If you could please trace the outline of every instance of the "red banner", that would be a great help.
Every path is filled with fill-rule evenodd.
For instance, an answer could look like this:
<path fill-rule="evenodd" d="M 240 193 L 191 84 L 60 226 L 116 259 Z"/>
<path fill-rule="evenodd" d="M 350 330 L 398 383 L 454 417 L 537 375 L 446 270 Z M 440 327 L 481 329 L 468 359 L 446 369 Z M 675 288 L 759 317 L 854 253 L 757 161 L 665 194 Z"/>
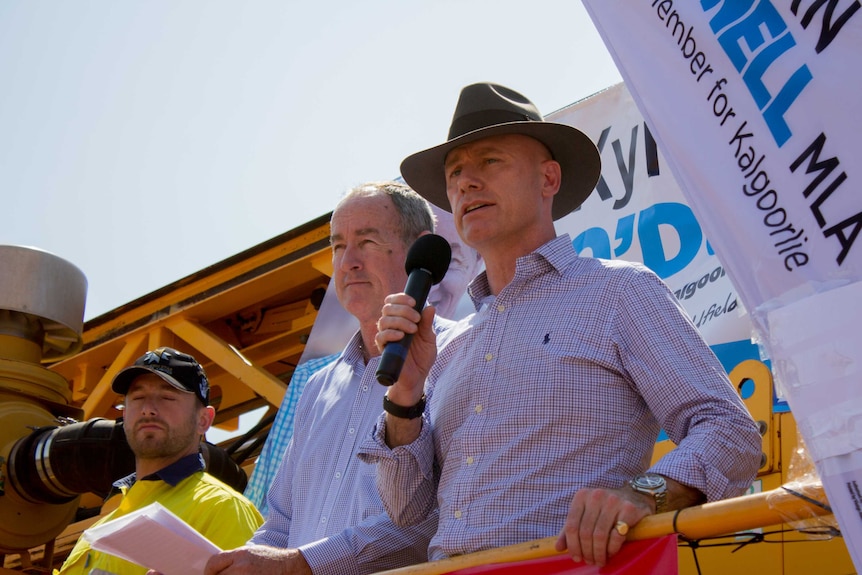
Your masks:
<path fill-rule="evenodd" d="M 661 538 L 627 542 L 617 554 L 603 568 L 582 563 L 573 563 L 567 555 L 558 555 L 550 557 L 499 564 L 484 565 L 449 572 L 445 575 L 478 575 L 482 574 L 501 575 L 520 575 L 527 573 L 535 575 L 670 575 L 678 573 L 677 535 L 669 535 Z"/>

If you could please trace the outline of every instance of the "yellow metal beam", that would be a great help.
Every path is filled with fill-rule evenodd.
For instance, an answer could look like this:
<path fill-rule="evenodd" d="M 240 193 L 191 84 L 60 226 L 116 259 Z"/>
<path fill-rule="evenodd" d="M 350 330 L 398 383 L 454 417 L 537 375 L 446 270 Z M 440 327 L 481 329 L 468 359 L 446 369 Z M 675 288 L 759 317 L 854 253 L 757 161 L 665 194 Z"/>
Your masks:
<path fill-rule="evenodd" d="M 331 278 L 334 272 L 332 262 L 332 256 L 331 251 L 327 250 L 319 252 L 312 257 L 311 264 L 313 268 Z"/>
<path fill-rule="evenodd" d="M 267 371 L 255 365 L 234 347 L 210 331 L 186 318 L 180 317 L 167 322 L 166 327 L 197 349 L 235 378 L 274 405 L 280 405 L 286 388 L 282 382 Z"/>
<path fill-rule="evenodd" d="M 85 420 L 102 415 L 108 411 L 115 397 L 111 387 L 111 382 L 120 370 L 132 364 L 144 351 L 144 344 L 147 338 L 147 333 L 143 332 L 127 336 L 125 340 L 122 349 L 116 356 L 82 405 Z"/>

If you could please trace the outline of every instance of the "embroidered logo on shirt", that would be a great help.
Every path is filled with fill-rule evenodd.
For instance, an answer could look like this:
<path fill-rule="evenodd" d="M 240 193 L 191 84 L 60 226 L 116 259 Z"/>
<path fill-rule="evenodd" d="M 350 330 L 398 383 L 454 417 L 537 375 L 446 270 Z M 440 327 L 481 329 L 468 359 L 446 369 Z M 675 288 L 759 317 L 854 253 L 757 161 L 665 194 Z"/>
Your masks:
<path fill-rule="evenodd" d="M 550 341 L 550 334 L 548 333 L 546 333 L 543 340 L 543 345 L 545 345 L 549 343 Z"/>

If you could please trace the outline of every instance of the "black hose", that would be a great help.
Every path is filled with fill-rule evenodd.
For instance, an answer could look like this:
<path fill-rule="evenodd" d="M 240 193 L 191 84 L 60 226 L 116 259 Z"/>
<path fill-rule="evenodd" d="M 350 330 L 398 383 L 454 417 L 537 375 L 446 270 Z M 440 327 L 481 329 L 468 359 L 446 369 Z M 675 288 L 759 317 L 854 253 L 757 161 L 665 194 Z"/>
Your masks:
<path fill-rule="evenodd" d="M 135 471 L 135 458 L 127 442 L 121 420 L 114 421 L 101 418 L 94 419 L 59 427 L 41 427 L 17 441 L 10 452 L 8 466 L 10 483 L 22 498 L 34 503 L 59 504 L 69 502 L 80 494 L 91 492 L 103 497 L 109 494 L 115 481 Z M 247 484 L 247 474 L 224 449 L 209 443 L 202 443 L 201 448 L 208 472 L 241 493 Z"/>

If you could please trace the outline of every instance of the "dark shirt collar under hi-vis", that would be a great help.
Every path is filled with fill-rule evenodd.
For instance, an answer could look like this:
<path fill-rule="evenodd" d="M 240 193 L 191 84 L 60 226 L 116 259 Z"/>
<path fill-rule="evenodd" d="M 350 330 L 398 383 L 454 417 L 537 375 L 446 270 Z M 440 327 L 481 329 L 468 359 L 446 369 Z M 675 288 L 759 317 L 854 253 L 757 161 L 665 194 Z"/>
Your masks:
<path fill-rule="evenodd" d="M 180 482 L 194 473 L 205 470 L 205 462 L 201 453 L 194 453 L 183 457 L 158 471 L 141 478 L 142 481 L 149 481 L 162 480 L 172 486 L 176 486 Z M 118 488 L 124 487 L 129 488 L 137 481 L 136 473 L 133 473 L 123 478 L 116 481 L 113 485 Z"/>

